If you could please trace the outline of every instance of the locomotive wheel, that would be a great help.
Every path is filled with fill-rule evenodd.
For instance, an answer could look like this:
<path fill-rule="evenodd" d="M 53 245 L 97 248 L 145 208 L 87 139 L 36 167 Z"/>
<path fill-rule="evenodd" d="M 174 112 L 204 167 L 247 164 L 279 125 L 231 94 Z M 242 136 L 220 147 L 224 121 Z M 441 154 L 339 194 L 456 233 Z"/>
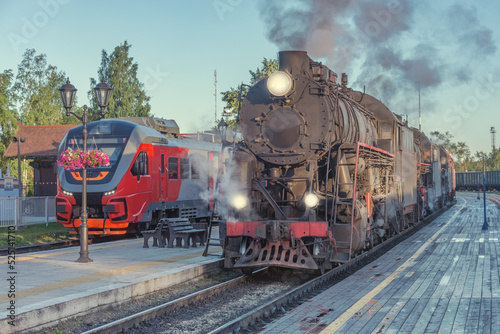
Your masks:
<path fill-rule="evenodd" d="M 253 268 L 243 268 L 241 269 L 243 274 L 248 276 L 252 275 L 253 271 Z"/>
<path fill-rule="evenodd" d="M 318 263 L 318 267 L 319 269 L 317 271 L 318 275 L 324 275 L 326 271 L 326 268 L 325 261 L 321 261 L 321 263 Z"/>

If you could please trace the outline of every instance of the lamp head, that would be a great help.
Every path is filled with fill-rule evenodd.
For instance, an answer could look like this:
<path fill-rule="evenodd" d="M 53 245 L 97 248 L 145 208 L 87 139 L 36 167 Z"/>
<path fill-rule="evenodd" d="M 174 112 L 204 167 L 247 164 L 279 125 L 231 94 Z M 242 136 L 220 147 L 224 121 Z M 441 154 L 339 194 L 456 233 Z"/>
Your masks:
<path fill-rule="evenodd" d="M 77 90 L 71 83 L 70 85 L 69 77 L 68 79 L 65 85 L 64 85 L 59 89 L 64 108 L 66 109 L 66 115 L 69 116 L 69 111 L 70 111 L 74 104 L 75 99 Z"/>
<path fill-rule="evenodd" d="M 94 89 L 96 96 L 98 106 L 101 108 L 101 115 L 105 114 L 104 113 L 104 110 L 108 104 L 110 95 L 111 94 L 112 88 L 105 83 L 103 78 L 102 82 L 97 85 Z"/>

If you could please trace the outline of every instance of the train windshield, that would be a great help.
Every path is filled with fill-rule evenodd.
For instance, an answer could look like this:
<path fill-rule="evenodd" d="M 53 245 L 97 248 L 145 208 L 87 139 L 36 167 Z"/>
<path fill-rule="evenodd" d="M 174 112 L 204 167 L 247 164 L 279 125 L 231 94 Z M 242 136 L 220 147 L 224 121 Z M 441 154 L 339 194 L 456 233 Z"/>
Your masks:
<path fill-rule="evenodd" d="M 111 137 L 101 138 L 97 137 L 89 136 L 87 143 L 87 150 L 99 150 L 106 153 L 109 157 L 110 162 L 110 166 L 102 166 L 97 168 L 108 168 L 115 169 L 127 141 L 127 138 L 123 137 Z M 83 150 L 83 138 L 73 138 L 68 138 L 67 144 L 66 148 L 70 148 L 73 150 Z"/>

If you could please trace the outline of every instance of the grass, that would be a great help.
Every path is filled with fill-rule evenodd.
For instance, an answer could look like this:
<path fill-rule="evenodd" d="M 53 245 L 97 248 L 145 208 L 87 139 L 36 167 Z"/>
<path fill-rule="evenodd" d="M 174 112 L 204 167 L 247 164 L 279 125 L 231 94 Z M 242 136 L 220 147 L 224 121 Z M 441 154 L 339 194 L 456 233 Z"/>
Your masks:
<path fill-rule="evenodd" d="M 16 231 L 10 231 L 10 234 L 15 236 L 16 246 L 19 246 L 35 244 L 48 243 L 75 238 L 75 236 L 69 236 L 69 229 L 65 228 L 61 223 L 49 223 L 47 227 L 45 224 L 34 225 L 20 228 Z M 8 247 L 8 239 L 9 231 L 7 227 L 2 227 L 0 230 L 0 248 Z"/>

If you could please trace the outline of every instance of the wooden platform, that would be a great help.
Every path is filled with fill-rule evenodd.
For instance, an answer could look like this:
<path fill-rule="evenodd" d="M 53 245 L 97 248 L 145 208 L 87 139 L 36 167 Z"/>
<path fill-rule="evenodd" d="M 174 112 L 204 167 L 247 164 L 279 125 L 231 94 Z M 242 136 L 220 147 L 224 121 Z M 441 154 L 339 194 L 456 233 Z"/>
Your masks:
<path fill-rule="evenodd" d="M 469 333 L 500 333 L 500 268 L 499 218 L 499 208 L 487 200 L 488 231 L 483 231 L 483 201 L 472 198 L 459 197 L 456 205 L 427 226 L 383 256 L 323 293 L 299 306 L 284 317 L 268 325 L 260 333 Z"/>

